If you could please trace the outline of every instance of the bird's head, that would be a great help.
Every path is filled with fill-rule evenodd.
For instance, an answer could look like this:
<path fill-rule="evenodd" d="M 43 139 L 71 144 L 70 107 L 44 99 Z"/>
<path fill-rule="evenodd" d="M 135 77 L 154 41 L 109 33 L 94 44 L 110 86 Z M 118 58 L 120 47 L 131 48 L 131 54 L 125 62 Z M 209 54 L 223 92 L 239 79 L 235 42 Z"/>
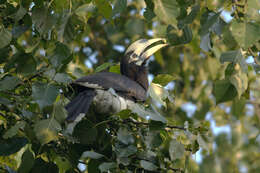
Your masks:
<path fill-rule="evenodd" d="M 154 39 L 147 40 L 145 39 L 141 39 L 136 41 L 130 45 L 126 51 L 124 56 L 121 60 L 120 71 L 121 69 L 121 74 L 126 76 L 140 84 L 143 88 L 147 90 L 148 88 L 148 79 L 147 74 L 148 76 L 148 71 L 145 65 L 150 56 L 163 47 L 167 46 L 166 39 L 160 38 L 156 38 Z"/>
<path fill-rule="evenodd" d="M 127 49 L 125 53 L 126 62 L 124 63 L 129 63 L 127 64 L 133 63 L 138 66 L 140 66 L 145 65 L 150 56 L 163 47 L 167 46 L 166 39 L 162 38 L 156 38 L 152 39 L 148 39 L 150 40 L 145 39 L 141 39 L 136 41 L 130 45 Z"/>

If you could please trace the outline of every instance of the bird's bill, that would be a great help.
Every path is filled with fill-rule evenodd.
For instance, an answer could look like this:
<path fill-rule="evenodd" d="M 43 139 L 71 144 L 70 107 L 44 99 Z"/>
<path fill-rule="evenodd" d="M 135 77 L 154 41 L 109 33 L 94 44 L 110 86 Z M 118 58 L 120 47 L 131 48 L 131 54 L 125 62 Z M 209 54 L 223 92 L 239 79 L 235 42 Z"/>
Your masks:
<path fill-rule="evenodd" d="M 147 59 L 156 52 L 160 49 L 168 45 L 169 44 L 163 43 L 165 44 L 159 44 L 147 49 L 146 51 L 142 53 L 141 58 L 142 60 L 146 60 Z"/>
<path fill-rule="evenodd" d="M 136 41 L 129 46 L 125 53 L 126 54 L 132 51 L 133 52 L 139 57 L 142 56 L 142 60 L 144 58 L 146 59 L 154 53 L 163 47 L 167 46 L 169 44 L 166 44 L 166 39 L 164 38 L 155 38 L 153 39 L 148 39 L 150 40 L 145 39 L 141 39 Z M 153 44 L 157 43 L 155 42 L 160 42 L 160 44 L 158 44 L 150 48 L 147 48 Z"/>

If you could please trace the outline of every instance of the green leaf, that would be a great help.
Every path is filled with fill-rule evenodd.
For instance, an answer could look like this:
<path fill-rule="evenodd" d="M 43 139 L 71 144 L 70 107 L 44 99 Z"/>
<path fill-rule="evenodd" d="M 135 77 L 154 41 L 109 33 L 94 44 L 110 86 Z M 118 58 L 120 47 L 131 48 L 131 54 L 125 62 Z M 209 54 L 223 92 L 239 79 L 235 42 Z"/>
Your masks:
<path fill-rule="evenodd" d="M 28 143 L 28 140 L 26 138 L 20 137 L 13 137 L 15 138 L 10 138 L 6 140 L 0 140 L 0 156 L 7 156 L 17 152 L 22 148 Z"/>
<path fill-rule="evenodd" d="M 61 100 L 60 100 L 54 104 L 53 109 L 52 116 L 54 116 L 56 120 L 60 123 L 63 123 L 65 120 L 67 116 L 67 112 L 66 109 L 65 109 L 63 104 Z"/>
<path fill-rule="evenodd" d="M 162 21 L 166 23 L 166 24 L 170 24 L 174 26 L 176 26 L 177 22 L 176 18 L 179 16 L 180 12 L 180 9 L 177 0 L 153 0 L 155 6 L 154 11 L 155 15 L 156 14 L 160 21 Z"/>
<path fill-rule="evenodd" d="M 169 150 L 169 152 L 171 160 L 181 159 L 184 155 L 185 151 L 184 145 L 179 142 L 175 139 L 172 139 L 170 143 Z"/>
<path fill-rule="evenodd" d="M 118 65 L 112 65 L 114 66 L 110 66 L 109 71 L 109 72 L 118 73 L 116 74 L 121 74 L 120 70 L 120 66 Z"/>
<path fill-rule="evenodd" d="M 18 121 L 16 124 L 6 131 L 4 135 L 3 136 L 4 139 L 11 138 L 17 134 L 20 128 L 24 128 L 25 126 L 25 122 L 23 121 Z"/>
<path fill-rule="evenodd" d="M 59 83 L 62 83 L 67 84 L 71 82 L 72 82 L 72 80 L 70 76 L 65 73 L 57 73 L 54 78 L 55 81 Z"/>
<path fill-rule="evenodd" d="M 42 120 L 36 123 L 34 127 L 34 132 L 37 138 L 40 142 L 43 145 L 50 142 L 50 141 L 57 140 L 58 138 L 58 132 L 62 130 L 62 129 L 59 123 L 53 117 L 49 119 Z"/>
<path fill-rule="evenodd" d="M 100 173 L 99 168 L 98 169 L 99 165 L 103 162 L 98 161 L 100 160 L 90 159 L 88 163 L 87 170 L 89 173 Z"/>
<path fill-rule="evenodd" d="M 137 151 L 137 150 L 136 146 L 132 145 L 124 146 L 120 145 L 115 147 L 117 148 L 115 149 L 117 154 L 117 157 L 120 158 L 127 158 L 132 155 L 134 155 Z"/>
<path fill-rule="evenodd" d="M 240 71 L 237 72 L 231 76 L 229 80 L 230 80 L 230 82 L 234 85 L 236 89 L 238 94 L 238 98 L 240 98 L 243 93 L 247 90 L 248 84 L 248 79 L 247 74 Z"/>
<path fill-rule="evenodd" d="M 82 159 L 90 158 L 93 159 L 99 159 L 103 157 L 104 157 L 104 155 L 97 153 L 93 151 L 86 151 L 82 153 L 81 158 Z"/>
<path fill-rule="evenodd" d="M 23 18 L 27 12 L 25 8 L 21 5 L 20 6 L 17 12 L 14 17 L 15 21 L 17 22 Z"/>
<path fill-rule="evenodd" d="M 211 42 L 210 33 L 208 33 L 206 34 L 202 36 L 201 35 L 200 48 L 207 52 L 211 50 L 212 48 L 212 44 L 211 46 L 212 43 Z"/>
<path fill-rule="evenodd" d="M 58 166 L 59 170 L 60 173 L 66 173 L 66 171 L 72 168 L 72 166 L 69 160 L 64 156 L 56 155 L 55 160 L 54 158 L 54 163 Z"/>
<path fill-rule="evenodd" d="M 96 11 L 96 7 L 97 6 L 93 5 L 93 3 L 86 3 L 88 4 L 84 4 L 80 6 L 75 10 L 75 14 L 81 17 L 82 17 L 86 22 L 88 18 L 92 16 L 92 14 Z"/>
<path fill-rule="evenodd" d="M 171 100 L 169 101 L 173 102 L 173 98 L 172 98 L 167 90 L 160 85 L 158 84 L 151 83 L 148 89 L 148 93 L 149 95 L 153 100 L 154 101 L 159 103 L 165 107 L 166 107 L 166 99 Z"/>
<path fill-rule="evenodd" d="M 116 0 L 115 3 L 112 13 L 113 17 L 115 14 L 121 13 L 125 11 L 127 6 L 127 0 Z"/>
<path fill-rule="evenodd" d="M 15 88 L 20 82 L 21 84 L 21 80 L 18 78 L 14 76 L 7 76 L 3 78 L 0 82 L 0 91 L 11 90 Z"/>
<path fill-rule="evenodd" d="M 32 150 L 31 150 L 28 146 L 26 150 L 23 154 L 22 157 L 22 161 L 18 170 L 18 173 L 29 173 L 32 167 L 33 167 L 34 161 L 34 154 Z"/>
<path fill-rule="evenodd" d="M 150 171 L 154 171 L 157 170 L 158 167 L 151 162 L 149 162 L 145 160 L 141 160 L 140 163 L 141 167 L 145 169 L 146 170 Z"/>
<path fill-rule="evenodd" d="M 235 99 L 232 103 L 231 111 L 232 115 L 233 115 L 238 119 L 243 116 L 245 115 L 245 111 L 246 99 L 240 98 L 242 99 Z"/>
<path fill-rule="evenodd" d="M 201 24 L 200 35 L 203 36 L 207 34 L 211 31 L 213 26 L 218 22 L 220 14 L 222 13 L 220 12 L 216 13 L 214 12 L 210 12 L 208 11 L 202 15 L 205 15 L 202 17 L 205 17 L 201 19 Z"/>
<path fill-rule="evenodd" d="M 98 167 L 101 172 L 102 173 L 103 172 L 107 172 L 112 169 L 116 168 L 117 166 L 115 162 L 103 162 L 103 163 L 98 166 L 100 167 Z"/>
<path fill-rule="evenodd" d="M 144 141 L 147 147 L 147 148 L 151 149 L 159 147 L 163 142 L 163 140 L 161 136 L 160 137 L 160 133 L 156 132 L 158 133 L 154 132 L 148 132 L 148 133 L 145 137 L 145 141 Z"/>
<path fill-rule="evenodd" d="M 56 25 L 58 37 L 58 41 L 63 43 L 64 42 L 70 42 L 74 40 L 75 38 L 76 31 L 75 28 L 75 24 L 73 19 L 74 19 L 72 15 L 66 11 L 61 14 L 59 18 Z"/>
<path fill-rule="evenodd" d="M 51 84 L 47 84 L 37 83 L 32 86 L 32 95 L 33 99 L 37 102 L 41 109 L 45 107 L 45 106 L 49 106 L 53 104 L 53 103 L 56 99 L 57 96 L 59 92 L 59 89 L 55 86 Z"/>
<path fill-rule="evenodd" d="M 154 78 L 152 82 L 154 83 L 161 84 L 159 85 L 165 86 L 170 82 L 177 79 L 180 79 L 180 77 L 176 75 L 175 76 L 167 74 L 160 74 L 158 75 Z"/>
<path fill-rule="evenodd" d="M 209 148 L 207 143 L 205 141 L 199 133 L 197 136 L 197 141 L 200 147 L 204 149 L 209 152 Z"/>
<path fill-rule="evenodd" d="M 136 18 L 131 19 L 127 20 L 127 21 L 125 25 L 125 29 L 130 36 L 141 35 L 143 35 L 145 31 L 145 24 L 144 20 Z"/>
<path fill-rule="evenodd" d="M 225 79 L 226 80 L 221 80 L 215 81 L 213 89 L 213 95 L 215 96 L 216 100 L 216 104 L 220 104 L 218 103 L 229 101 L 235 98 L 237 94 L 236 88 L 231 84 L 229 80 Z"/>
<path fill-rule="evenodd" d="M 236 50 L 232 51 L 228 51 L 221 54 L 220 58 L 220 62 L 222 63 L 227 62 L 238 63 L 242 69 L 242 71 L 246 73 L 248 70 L 248 68 L 244 58 L 242 54 L 241 50 Z"/>
<path fill-rule="evenodd" d="M 106 62 L 108 63 L 105 63 L 99 66 L 95 69 L 95 73 L 100 72 L 114 65 L 114 63 Z"/>
<path fill-rule="evenodd" d="M 240 22 L 236 20 L 233 20 L 232 24 L 230 26 L 230 30 L 235 39 L 240 46 L 246 49 L 250 47 L 254 44 L 259 40 L 260 40 L 260 26 L 258 23 L 248 22 Z"/>
<path fill-rule="evenodd" d="M 10 43 L 12 39 L 12 35 L 11 32 L 6 29 L 5 29 L 3 25 L 0 25 L 0 49 L 5 47 L 6 46 Z"/>
<path fill-rule="evenodd" d="M 56 16 L 50 12 L 47 8 L 37 8 L 35 5 L 32 11 L 32 21 L 36 28 L 38 32 L 42 35 L 46 34 L 50 31 L 51 31 L 57 20 L 56 21 Z"/>
<path fill-rule="evenodd" d="M 181 29 L 183 29 L 185 25 L 191 24 L 193 22 L 197 15 L 200 11 L 200 6 L 198 5 L 194 5 L 191 10 L 191 11 L 188 16 L 187 16 L 183 19 L 178 21 L 178 27 Z"/>
<path fill-rule="evenodd" d="M 251 1 L 247 1 L 247 5 L 246 8 L 247 6 L 246 14 L 247 18 L 252 19 L 252 20 L 257 21 L 259 22 L 260 20 L 260 16 L 259 12 L 260 6 L 260 1 L 258 0 L 249 0 Z"/>
<path fill-rule="evenodd" d="M 126 145 L 132 144 L 134 143 L 134 139 L 132 135 L 130 133 L 126 128 L 119 128 L 119 129 L 117 133 L 117 139 L 121 142 Z"/>
<path fill-rule="evenodd" d="M 46 162 L 42 159 L 41 158 L 37 158 L 34 162 L 33 168 L 32 168 L 30 172 L 33 173 L 58 173 L 59 171 L 58 167 L 57 166 L 57 165 L 52 162 Z"/>
<path fill-rule="evenodd" d="M 91 144 L 96 141 L 98 133 L 97 129 L 94 124 L 90 121 L 86 120 L 83 120 L 78 123 L 74 129 L 73 134 L 73 136 L 77 138 L 80 142 L 82 144 Z"/>
<path fill-rule="evenodd" d="M 53 53 L 49 58 L 51 62 L 52 65 L 57 68 L 58 67 L 63 66 L 61 65 L 65 65 L 65 61 L 66 63 L 68 58 L 69 59 L 71 55 L 70 49 L 64 44 L 57 42 L 56 45 L 56 47 Z"/>
<path fill-rule="evenodd" d="M 94 0 L 94 1 L 98 8 L 99 13 L 101 13 L 105 18 L 109 19 L 111 17 L 112 13 L 112 8 L 109 2 L 110 1 L 104 0 Z"/>

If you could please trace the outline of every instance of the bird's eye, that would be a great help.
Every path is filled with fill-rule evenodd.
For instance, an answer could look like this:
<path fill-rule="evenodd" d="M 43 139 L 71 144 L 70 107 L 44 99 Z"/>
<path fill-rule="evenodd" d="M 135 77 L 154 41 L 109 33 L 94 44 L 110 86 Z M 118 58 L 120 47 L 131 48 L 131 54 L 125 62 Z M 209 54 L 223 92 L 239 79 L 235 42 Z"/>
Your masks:
<path fill-rule="evenodd" d="M 137 54 L 134 53 L 132 56 L 133 58 L 137 58 Z"/>

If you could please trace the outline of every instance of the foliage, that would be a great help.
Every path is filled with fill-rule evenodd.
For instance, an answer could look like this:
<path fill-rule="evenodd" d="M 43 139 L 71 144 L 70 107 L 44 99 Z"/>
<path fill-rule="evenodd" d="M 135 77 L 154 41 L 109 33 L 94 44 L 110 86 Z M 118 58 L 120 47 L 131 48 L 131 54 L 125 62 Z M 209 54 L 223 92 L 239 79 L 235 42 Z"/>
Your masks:
<path fill-rule="evenodd" d="M 206 172 L 246 172 L 255 173 L 260 171 L 260 137 L 259 133 L 260 115 L 260 92 L 259 87 L 260 51 L 260 0 L 215 1 L 181 0 L 64 0 L 0 0 L 0 168 L 0 172 L 79 172 L 83 171 L 88 172 Z M 96 115 L 92 112 L 70 124 L 65 123 L 66 113 L 64 107 L 68 102 L 69 83 L 74 79 L 88 74 L 105 70 L 119 73 L 118 62 L 123 55 L 122 51 L 131 43 L 140 38 L 166 37 L 170 45 L 161 51 L 156 53 L 149 63 L 150 74 L 156 75 L 151 93 L 157 102 L 148 100 L 146 105 L 153 105 L 154 109 L 167 119 L 167 123 L 140 118 L 137 112 L 125 110 L 115 115 Z M 212 128 L 214 124 L 229 127 L 229 133 L 218 133 Z M 189 111 L 187 104 L 196 108 L 194 112 Z M 229 13 L 231 20 L 226 20 Z M 196 153 L 197 159 L 193 157 Z"/>

